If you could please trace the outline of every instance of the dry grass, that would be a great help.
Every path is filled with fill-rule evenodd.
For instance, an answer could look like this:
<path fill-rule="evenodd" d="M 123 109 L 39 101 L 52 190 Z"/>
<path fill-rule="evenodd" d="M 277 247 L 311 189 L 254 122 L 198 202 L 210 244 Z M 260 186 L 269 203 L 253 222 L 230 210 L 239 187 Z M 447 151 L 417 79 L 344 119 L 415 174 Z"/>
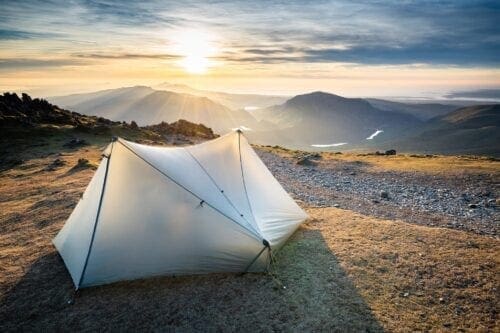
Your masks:
<path fill-rule="evenodd" d="M 304 226 L 304 230 L 320 230 L 330 250 L 338 259 L 342 268 L 352 280 L 356 288 L 383 327 L 391 331 L 421 331 L 450 329 L 452 331 L 498 331 L 498 306 L 500 300 L 497 288 L 500 284 L 500 245 L 498 240 L 472 235 L 465 232 L 411 225 L 403 222 L 382 220 L 334 208 L 308 210 L 313 220 Z"/>
<path fill-rule="evenodd" d="M 389 156 L 372 155 L 352 153 L 350 152 L 339 154 L 328 152 L 321 153 L 323 160 L 332 161 L 349 162 L 353 163 L 360 162 L 367 166 L 367 171 L 387 171 L 416 172 L 434 174 L 438 173 L 450 175 L 457 174 L 486 174 L 495 176 L 500 178 L 500 161 L 486 157 L 472 156 L 420 155 L 401 154 Z M 299 151 L 285 149 L 280 147 L 259 146 L 260 149 L 275 153 L 280 156 L 290 158 L 304 153 Z"/>
<path fill-rule="evenodd" d="M 86 158 L 92 163 L 99 161 L 99 151 L 93 146 L 62 154 L 28 160 L 23 164 L 0 174 L 0 331 L 37 330 L 77 330 L 282 331 L 402 331 L 500 331 L 497 315 L 500 250 L 498 240 L 446 229 L 419 227 L 399 221 L 391 222 L 336 209 L 309 209 L 312 218 L 296 233 L 279 254 L 275 270 L 279 283 L 266 274 L 248 274 L 241 276 L 226 274 L 170 278 L 160 278 L 121 283 L 83 290 L 72 305 L 67 303 L 73 296 L 71 279 L 50 241 L 62 226 L 94 172 L 91 168 L 70 171 L 80 158 Z M 44 170 L 56 157 L 65 160 L 65 165 L 52 171 Z"/>

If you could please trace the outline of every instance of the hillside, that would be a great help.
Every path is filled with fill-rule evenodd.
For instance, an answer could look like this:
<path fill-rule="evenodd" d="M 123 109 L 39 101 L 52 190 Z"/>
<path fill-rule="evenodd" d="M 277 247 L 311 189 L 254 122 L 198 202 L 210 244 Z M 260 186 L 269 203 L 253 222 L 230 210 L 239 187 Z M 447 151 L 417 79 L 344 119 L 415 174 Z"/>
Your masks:
<path fill-rule="evenodd" d="M 167 91 L 158 91 L 148 87 L 138 86 L 134 87 L 114 89 L 92 93 L 48 98 L 52 103 L 89 115 L 95 115 L 119 121 L 135 121 L 140 125 L 149 125 L 163 122 L 171 122 L 183 119 L 196 123 L 201 123 L 212 128 L 218 133 L 227 133 L 233 128 L 241 126 L 252 128 L 257 126 L 256 120 L 247 112 L 243 110 L 232 110 L 205 97 L 201 97 L 188 94 L 183 94 Z"/>
<path fill-rule="evenodd" d="M 385 111 L 396 112 L 408 114 L 414 116 L 423 121 L 428 120 L 435 117 L 444 115 L 453 111 L 457 109 L 458 107 L 454 105 L 435 103 L 404 103 L 372 98 L 368 98 L 367 100 L 371 105 L 380 110 Z"/>
<path fill-rule="evenodd" d="M 96 144 L 69 149 L 56 145 L 39 147 L 38 137 L 26 136 L 32 143 L 22 151 L 23 162 L 0 172 L 0 331 L 145 331 L 287 331 L 376 332 L 451 331 L 494 332 L 499 327 L 498 312 L 499 257 L 498 216 L 498 162 L 488 160 L 456 157 L 364 156 L 341 154 L 320 154 L 316 167 L 296 164 L 298 156 L 305 153 L 269 148 L 256 149 L 259 155 L 284 187 L 311 216 L 277 253 L 269 274 L 214 274 L 190 276 L 161 277 L 116 283 L 74 292 L 74 286 L 63 262 L 51 242 L 71 213 L 93 175 L 95 166 L 100 162 L 102 145 Z M 87 160 L 92 167 L 78 167 L 80 160 Z M 389 193 L 387 198 L 380 197 L 381 188 Z M 11 157 L 18 156 L 17 148 Z"/>
<path fill-rule="evenodd" d="M 378 110 L 365 100 L 357 98 L 348 98 L 321 92 L 315 92 L 308 94 L 296 96 L 281 105 L 255 111 L 257 119 L 264 119 L 275 124 L 281 129 L 281 133 L 287 137 L 293 138 L 294 142 L 306 147 L 315 144 L 327 144 L 339 142 L 354 144 L 363 144 L 369 136 L 378 130 L 384 130 L 383 137 L 394 137 L 407 129 L 418 125 L 421 121 L 410 115 L 394 112 Z"/>
<path fill-rule="evenodd" d="M 252 107 L 263 108 L 283 103 L 290 97 L 282 96 L 252 94 L 239 94 L 195 89 L 186 85 L 176 84 L 171 84 L 166 82 L 154 87 L 158 90 L 165 90 L 180 93 L 185 93 L 202 97 L 206 97 L 231 109 L 243 109 L 246 107 Z"/>
<path fill-rule="evenodd" d="M 179 120 L 169 124 L 164 122 L 140 128 L 134 121 L 130 123 L 114 121 L 101 117 L 85 115 L 60 108 L 42 99 L 33 99 L 25 93 L 20 98 L 17 94 L 5 93 L 0 96 L 0 170 L 23 162 L 26 149 L 36 149 L 43 156 L 47 150 L 70 150 L 76 148 L 95 144 L 100 145 L 108 143 L 113 136 L 119 136 L 130 140 L 160 144 L 188 144 L 217 137 L 211 129 L 201 124 L 194 124 L 184 120 Z"/>
<path fill-rule="evenodd" d="M 386 147 L 396 147 L 401 150 L 408 151 L 415 151 L 427 153 L 468 154 L 484 154 L 496 156 L 500 156 L 500 104 L 492 105 L 480 105 L 461 108 L 449 114 L 431 119 L 427 122 L 412 131 L 406 136 L 397 141 L 392 141 L 382 145 Z"/>

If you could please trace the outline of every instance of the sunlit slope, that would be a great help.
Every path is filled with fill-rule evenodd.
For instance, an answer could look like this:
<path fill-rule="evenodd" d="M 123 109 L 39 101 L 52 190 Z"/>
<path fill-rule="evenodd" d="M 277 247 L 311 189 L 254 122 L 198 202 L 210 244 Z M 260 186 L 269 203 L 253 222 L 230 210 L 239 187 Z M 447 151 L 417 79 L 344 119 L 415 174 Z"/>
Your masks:
<path fill-rule="evenodd" d="M 166 91 L 157 91 L 148 87 L 136 86 L 138 87 L 122 88 L 87 94 L 48 98 L 52 102 L 81 113 L 100 116 L 118 121 L 135 121 L 140 125 L 148 125 L 158 123 L 162 121 L 171 122 L 183 119 L 196 123 L 201 123 L 212 128 L 218 133 L 223 134 L 235 127 L 244 126 L 251 128 L 258 126 L 257 121 L 247 112 L 243 110 L 232 110 L 205 97 L 196 96 Z"/>
<path fill-rule="evenodd" d="M 252 94 L 239 94 L 195 89 L 186 85 L 176 84 L 172 84 L 165 82 L 155 87 L 155 89 L 164 90 L 181 93 L 186 93 L 209 98 L 214 101 L 232 109 L 242 109 L 246 107 L 252 107 L 263 108 L 284 103 L 289 97 L 268 95 Z"/>

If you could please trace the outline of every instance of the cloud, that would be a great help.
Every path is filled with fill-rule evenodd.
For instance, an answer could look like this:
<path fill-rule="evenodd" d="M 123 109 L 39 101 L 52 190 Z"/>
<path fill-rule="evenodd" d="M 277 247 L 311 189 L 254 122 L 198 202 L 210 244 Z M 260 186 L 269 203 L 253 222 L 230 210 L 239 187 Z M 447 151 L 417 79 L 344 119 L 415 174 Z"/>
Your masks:
<path fill-rule="evenodd" d="M 73 56 L 78 58 L 93 59 L 168 59 L 170 60 L 175 59 L 179 59 L 180 57 L 179 55 L 169 54 L 146 54 L 124 53 L 116 54 L 94 53 L 84 54 L 73 54 Z"/>
<path fill-rule="evenodd" d="M 87 65 L 87 62 L 71 59 L 41 59 L 19 58 L 14 59 L 12 58 L 0 58 L 0 70 L 6 70 L 27 69 L 46 68 L 50 67 L 73 66 Z"/>
<path fill-rule="evenodd" d="M 482 99 L 489 99 L 500 100 L 500 89 L 481 89 L 477 90 L 461 91 L 455 91 L 444 96 L 447 98 L 459 98 Z"/>
<path fill-rule="evenodd" d="M 53 38 L 59 36 L 61 36 L 61 34 L 51 33 L 47 33 L 35 32 L 16 30 L 4 29 L 0 29 L 0 40 L 14 40 L 37 39 L 46 39 Z"/>
<path fill-rule="evenodd" d="M 270 2 L 266 1 L 208 1 L 196 0 L 176 1 L 76 0 L 71 2 L 27 0 L 11 1 L 7 0 L 0 3 L 0 44 L 14 40 L 50 40 L 62 50 L 67 45 L 67 55 L 77 54 L 79 58 L 118 59 L 149 58 L 153 59 L 170 58 L 169 42 L 178 31 L 184 29 L 203 29 L 217 36 L 221 59 L 232 62 L 268 64 L 283 63 L 351 62 L 370 65 L 405 64 L 423 63 L 433 65 L 475 66 L 492 67 L 499 66 L 500 42 L 500 4 L 496 1 L 479 0 L 475 1 L 456 0 L 436 1 L 429 0 L 413 1 L 377 1 L 359 0 Z M 52 49 L 48 42 L 40 51 L 41 55 Z M 119 54 L 110 53 L 109 49 L 120 50 Z M 158 54 L 158 50 L 166 50 L 166 55 Z M 146 55 L 138 54 L 137 49 L 143 50 Z M 84 43 L 93 44 L 82 50 Z M 26 45 L 28 54 L 32 45 Z M 21 44 L 19 52 L 24 50 Z"/>

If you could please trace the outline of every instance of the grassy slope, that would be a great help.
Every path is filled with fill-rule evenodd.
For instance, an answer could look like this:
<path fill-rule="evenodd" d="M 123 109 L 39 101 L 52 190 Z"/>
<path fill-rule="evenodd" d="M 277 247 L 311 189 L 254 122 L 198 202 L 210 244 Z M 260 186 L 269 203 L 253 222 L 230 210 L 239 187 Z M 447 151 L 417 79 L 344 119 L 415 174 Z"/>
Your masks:
<path fill-rule="evenodd" d="M 233 330 L 380 331 L 445 330 L 456 331 L 460 328 L 476 331 L 499 330 L 497 315 L 500 249 L 498 240 L 445 229 L 419 227 L 402 222 L 385 221 L 339 209 L 308 209 L 311 219 L 296 233 L 279 254 L 275 270 L 279 283 L 268 275 L 252 274 L 241 276 L 222 274 L 190 277 L 162 278 L 122 283 L 84 290 L 72 305 L 66 303 L 72 298 L 72 285 L 69 275 L 51 243 L 52 239 L 61 228 L 93 174 L 93 168 L 72 169 L 79 158 L 84 157 L 96 165 L 100 158 L 99 144 L 57 154 L 61 143 L 55 142 L 50 147 L 54 154 L 46 155 L 39 152 L 24 163 L 0 174 L 0 330 L 40 329 L 136 329 Z M 54 171 L 44 170 L 57 157 L 67 163 Z M 39 150 L 48 147 L 30 147 Z"/>
<path fill-rule="evenodd" d="M 402 138 L 398 141 L 390 141 L 386 143 L 381 143 L 380 145 L 387 148 L 392 146 L 408 152 L 415 151 L 427 153 L 458 154 L 478 154 L 496 156 L 500 156 L 499 144 L 500 142 L 500 133 L 499 129 L 500 123 L 500 105 L 479 105 L 477 106 L 464 107 L 443 116 L 437 117 L 430 120 L 419 128 L 414 129 L 414 133 Z"/>

